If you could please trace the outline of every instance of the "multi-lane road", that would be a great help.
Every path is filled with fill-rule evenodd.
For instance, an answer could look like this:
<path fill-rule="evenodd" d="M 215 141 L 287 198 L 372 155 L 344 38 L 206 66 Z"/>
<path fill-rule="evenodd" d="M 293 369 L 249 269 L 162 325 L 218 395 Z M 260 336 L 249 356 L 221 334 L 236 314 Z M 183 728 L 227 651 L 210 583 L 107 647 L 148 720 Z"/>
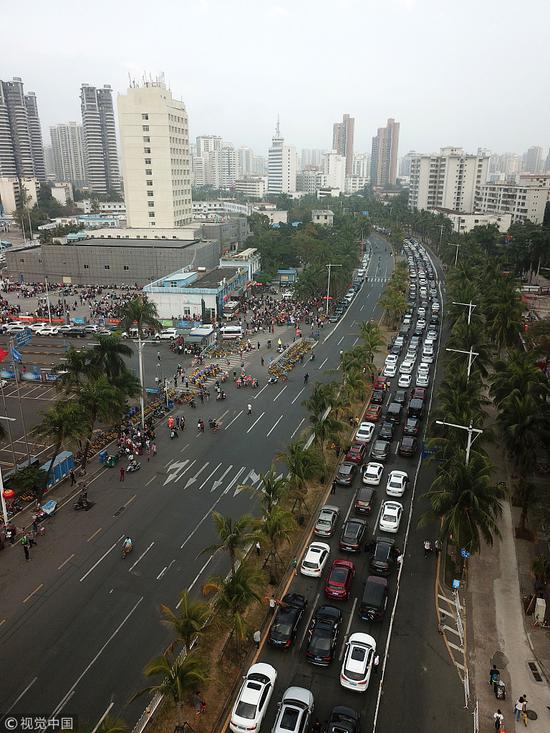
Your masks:
<path fill-rule="evenodd" d="M 302 403 L 316 380 L 331 380 L 338 366 L 340 349 L 350 348 L 359 341 L 358 322 L 379 317 L 378 299 L 393 268 L 393 259 L 384 241 L 373 235 L 371 245 L 375 250 L 364 285 L 340 322 L 325 330 L 316 348 L 316 360 L 295 369 L 286 384 L 264 385 L 255 392 L 231 389 L 227 402 L 206 404 L 193 411 L 186 407 L 187 427 L 177 441 L 159 440 L 159 456 L 120 483 L 117 469 L 100 473 L 90 486 L 89 495 L 96 503 L 90 513 L 72 512 L 70 503 L 52 522 L 26 565 L 20 548 L 9 548 L 0 558 L 0 664 L 3 671 L 0 687 L 0 712 L 73 713 L 94 725 L 110 704 L 132 725 L 143 710 L 143 702 L 128 703 L 132 694 L 143 687 L 142 667 L 165 646 L 169 636 L 159 621 L 159 604 L 175 605 L 180 591 L 186 588 L 198 595 L 205 578 L 228 570 L 224 557 L 199 554 L 215 540 L 210 514 L 214 510 L 235 516 L 254 509 L 254 493 L 239 490 L 240 484 L 257 484 L 258 474 L 268 468 L 275 454 L 307 426 L 307 415 Z M 421 537 L 415 530 L 417 508 L 414 507 L 397 608 L 374 632 L 385 664 L 372 688 L 352 701 L 362 712 L 365 730 L 371 729 L 378 709 L 378 731 L 400 730 L 403 724 L 420 731 L 464 728 L 460 712 L 461 689 L 436 630 L 433 593 L 434 566 L 422 558 Z M 317 670 L 304 663 L 300 634 L 296 650 L 283 657 L 271 651 L 264 652 L 280 673 L 274 700 L 292 683 L 310 686 L 318 698 L 320 717 L 342 697 L 338 680 L 339 660 L 328 670 Z M 348 624 L 351 631 L 359 628 L 353 605 L 366 570 L 366 556 L 359 557 L 353 598 L 342 606 L 346 617 L 341 642 Z M 217 433 L 198 434 L 194 425 L 198 416 L 220 418 L 223 428 Z M 299 577 L 298 581 L 314 609 L 321 585 Z M 125 562 L 120 559 L 120 540 L 126 532 L 134 538 L 135 550 Z M 411 477 L 417 474 L 417 459 L 407 461 L 391 454 L 389 468 L 406 465 Z M 333 498 L 347 514 L 354 491 L 341 488 Z M 417 494 L 428 486 L 431 470 L 421 467 L 416 485 Z M 260 373 L 257 354 L 248 369 Z M 162 359 L 178 362 L 165 348 Z M 311 374 L 308 386 L 302 380 L 306 369 Z M 252 402 L 252 414 L 247 416 L 246 403 Z M 392 622 L 389 656 L 385 656 Z M 392 605 L 396 586 L 392 582 Z M 405 498 L 410 507 L 411 491 Z"/>

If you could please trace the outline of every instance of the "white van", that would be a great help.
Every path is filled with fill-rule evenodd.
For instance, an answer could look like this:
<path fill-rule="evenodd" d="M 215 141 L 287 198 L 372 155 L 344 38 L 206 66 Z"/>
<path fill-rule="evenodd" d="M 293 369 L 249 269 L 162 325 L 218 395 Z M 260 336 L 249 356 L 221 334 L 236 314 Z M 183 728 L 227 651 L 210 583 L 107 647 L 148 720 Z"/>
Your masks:
<path fill-rule="evenodd" d="M 239 325 L 228 325 L 220 328 L 220 332 L 222 339 L 226 340 L 233 339 L 238 339 L 242 338 L 243 334 L 242 327 Z"/>

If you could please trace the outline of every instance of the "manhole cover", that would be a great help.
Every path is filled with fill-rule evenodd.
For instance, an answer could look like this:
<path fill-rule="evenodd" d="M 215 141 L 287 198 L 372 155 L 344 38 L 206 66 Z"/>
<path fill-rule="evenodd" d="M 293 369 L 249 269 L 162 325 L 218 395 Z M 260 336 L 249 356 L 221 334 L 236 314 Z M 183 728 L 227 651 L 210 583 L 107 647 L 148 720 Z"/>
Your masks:
<path fill-rule="evenodd" d="M 527 712 L 527 716 L 529 720 L 534 720 L 538 719 L 538 716 L 536 712 L 532 710 L 528 709 Z"/>
<path fill-rule="evenodd" d="M 543 683 L 544 679 L 542 674 L 536 661 L 528 661 L 528 667 L 535 681 L 539 683 Z"/>
<path fill-rule="evenodd" d="M 508 660 L 505 654 L 500 651 L 496 651 L 491 660 L 491 663 L 496 665 L 498 669 L 507 667 Z"/>

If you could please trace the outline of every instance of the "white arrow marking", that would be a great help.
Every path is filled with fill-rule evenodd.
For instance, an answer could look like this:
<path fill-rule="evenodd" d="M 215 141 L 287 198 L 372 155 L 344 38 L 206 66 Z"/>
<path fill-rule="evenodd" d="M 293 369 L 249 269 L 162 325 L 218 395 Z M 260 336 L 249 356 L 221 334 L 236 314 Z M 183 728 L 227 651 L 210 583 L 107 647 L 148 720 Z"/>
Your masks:
<path fill-rule="evenodd" d="M 170 464 L 170 468 L 169 469 L 171 473 L 169 475 L 166 479 L 163 485 L 167 484 L 175 479 L 181 469 L 182 470 L 189 463 L 189 459 L 184 460 L 180 462 L 176 461 Z"/>
<path fill-rule="evenodd" d="M 244 490 L 245 486 L 244 485 L 250 478 L 250 485 L 252 486 L 260 480 L 260 476 L 252 468 L 245 478 L 241 483 L 235 490 L 233 495 L 234 497 Z"/>
<path fill-rule="evenodd" d="M 202 484 L 198 487 L 198 491 L 202 490 L 202 489 L 205 485 L 219 468 L 222 464 L 222 462 L 220 462 L 216 467 L 209 475 Z"/>
<path fill-rule="evenodd" d="M 246 469 L 246 467 L 241 467 L 235 476 L 230 482 L 222 494 L 222 496 L 228 493 L 230 490 L 235 484 L 241 475 Z"/>
<path fill-rule="evenodd" d="M 215 480 L 210 491 L 213 492 L 222 484 L 225 477 L 230 471 L 233 467 L 231 464 L 223 474 L 220 479 Z"/>
<path fill-rule="evenodd" d="M 184 488 L 187 489 L 187 488 L 198 480 L 198 476 L 208 467 L 209 463 L 210 462 L 206 462 L 203 466 L 197 473 L 195 476 L 190 478 Z"/>

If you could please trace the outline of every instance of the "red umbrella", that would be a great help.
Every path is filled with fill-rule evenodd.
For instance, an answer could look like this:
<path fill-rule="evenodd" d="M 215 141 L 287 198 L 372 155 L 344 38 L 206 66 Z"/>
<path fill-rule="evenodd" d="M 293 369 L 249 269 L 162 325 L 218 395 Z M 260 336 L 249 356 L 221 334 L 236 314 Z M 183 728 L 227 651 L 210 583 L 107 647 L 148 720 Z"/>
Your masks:
<path fill-rule="evenodd" d="M 7 488 L 3 490 L 3 497 L 8 500 L 14 498 L 15 496 L 15 492 L 13 489 Z"/>

